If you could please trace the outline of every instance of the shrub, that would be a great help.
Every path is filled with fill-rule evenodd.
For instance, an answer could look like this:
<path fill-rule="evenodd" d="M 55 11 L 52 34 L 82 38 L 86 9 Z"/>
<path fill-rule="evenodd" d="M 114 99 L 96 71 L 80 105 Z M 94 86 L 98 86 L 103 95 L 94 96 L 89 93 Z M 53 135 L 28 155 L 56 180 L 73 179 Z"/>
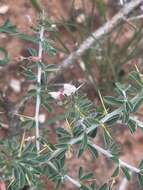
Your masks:
<path fill-rule="evenodd" d="M 100 93 L 100 99 L 102 103 L 102 108 L 100 108 L 88 99 L 86 95 L 82 94 L 82 86 L 76 87 L 72 84 L 65 83 L 55 91 L 55 85 L 48 83 L 48 78 L 52 72 L 56 72 L 57 66 L 44 64 L 43 59 L 43 52 L 47 52 L 49 55 L 54 56 L 57 50 L 53 46 L 50 40 L 45 37 L 46 32 L 56 29 L 47 19 L 45 13 L 41 13 L 37 26 L 33 29 L 37 35 L 33 37 L 23 33 L 20 33 L 14 25 L 8 20 L 0 28 L 0 32 L 16 36 L 21 39 L 29 41 L 39 46 L 38 52 L 35 48 L 28 48 L 30 55 L 29 57 L 25 57 L 19 56 L 18 59 L 22 65 L 23 73 L 28 80 L 33 82 L 34 88 L 29 90 L 27 95 L 23 100 L 22 105 L 28 100 L 36 100 L 35 111 L 35 115 L 32 117 L 25 116 L 19 113 L 21 104 L 9 113 L 9 118 L 12 122 L 10 128 L 10 137 L 0 141 L 1 147 L 0 157 L 1 177 L 0 188 L 4 190 L 5 189 L 17 190 L 27 186 L 31 187 L 33 189 L 44 189 L 44 182 L 42 179 L 43 175 L 53 182 L 56 190 L 65 182 L 72 183 L 76 187 L 83 190 L 92 190 L 96 189 L 101 190 L 109 190 L 110 188 L 108 182 L 100 186 L 95 183 L 93 172 L 85 173 L 83 166 L 80 165 L 77 179 L 71 177 L 67 170 L 66 161 L 69 157 L 73 156 L 72 150 L 75 149 L 77 157 L 81 157 L 85 151 L 89 151 L 94 159 L 98 157 L 100 153 L 107 157 L 116 165 L 115 169 L 112 175 L 112 179 L 118 176 L 121 170 L 129 181 L 132 173 L 135 173 L 138 177 L 141 186 L 143 186 L 143 164 L 142 160 L 137 168 L 119 159 L 119 151 L 118 146 L 113 137 L 111 131 L 112 126 L 118 122 L 124 124 L 133 135 L 138 128 L 143 129 L 143 123 L 134 116 L 142 103 L 143 99 L 143 82 L 142 75 L 136 66 L 136 71 L 131 72 L 129 77 L 132 82 L 128 85 L 125 85 L 118 82 L 116 84 L 116 96 L 107 96 L 103 99 Z M 60 103 L 65 109 L 65 113 L 63 114 L 63 118 L 66 122 L 66 127 L 61 124 L 56 130 L 56 143 L 51 143 L 48 137 L 44 137 L 45 129 L 40 129 L 39 118 L 40 108 L 41 106 L 50 111 L 52 111 L 52 103 L 55 102 Z M 101 129 L 103 135 L 106 148 L 105 149 L 94 143 L 94 139 L 98 134 L 98 128 Z M 9 60 L 9 56 L 6 50 L 0 47 L 0 51 L 6 55 L 4 59 L 0 61 L 0 66 L 5 66 Z M 15 115 L 20 118 L 20 122 L 18 122 L 18 126 L 15 125 Z M 1 128 L 5 127 L 3 121 L 1 121 Z M 33 130 L 35 131 L 35 135 L 33 136 Z M 47 136 L 51 136 L 47 132 Z M 90 180 L 90 184 L 86 183 Z"/>

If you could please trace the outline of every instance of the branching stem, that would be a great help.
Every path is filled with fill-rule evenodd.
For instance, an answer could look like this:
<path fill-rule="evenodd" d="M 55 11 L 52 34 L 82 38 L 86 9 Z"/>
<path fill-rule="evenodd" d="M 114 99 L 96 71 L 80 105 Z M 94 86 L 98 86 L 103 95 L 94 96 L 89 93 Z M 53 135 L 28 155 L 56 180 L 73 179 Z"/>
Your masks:
<path fill-rule="evenodd" d="M 104 155 L 109 158 L 113 157 L 113 155 L 108 151 L 95 144 L 91 143 L 91 144 L 96 150 Z M 128 164 L 125 162 L 119 159 L 119 162 L 120 166 L 126 167 L 127 168 L 131 171 L 136 173 L 140 173 L 140 169 L 137 168 L 129 164 Z"/>
<path fill-rule="evenodd" d="M 40 146 L 39 139 L 40 135 L 39 128 L 39 114 L 40 110 L 41 98 L 40 94 L 41 88 L 41 83 L 42 69 L 40 64 L 38 64 L 37 80 L 37 92 L 36 101 L 35 116 L 36 133 L 36 142 L 37 152 L 41 151 L 40 150 Z M 42 25 L 40 32 L 40 36 L 39 47 L 38 54 L 39 62 L 42 62 L 42 55 L 43 49 L 42 45 L 44 38 L 44 28 Z"/>

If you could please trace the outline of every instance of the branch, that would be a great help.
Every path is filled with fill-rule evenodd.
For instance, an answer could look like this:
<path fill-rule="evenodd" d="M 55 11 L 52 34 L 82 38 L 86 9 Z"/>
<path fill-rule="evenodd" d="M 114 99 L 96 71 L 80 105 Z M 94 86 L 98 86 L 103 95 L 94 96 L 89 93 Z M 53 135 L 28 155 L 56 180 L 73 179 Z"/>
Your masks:
<path fill-rule="evenodd" d="M 60 172 L 59 175 L 61 175 L 62 179 L 62 181 L 65 180 L 71 181 L 69 182 L 73 184 L 77 187 L 80 188 L 82 186 L 79 181 L 73 178 L 68 175 L 66 175 L 62 176 Z M 49 161 L 48 164 L 49 165 L 57 172 L 58 172 L 57 168 L 56 168 L 54 164 L 53 166 L 53 163 Z"/>
<path fill-rule="evenodd" d="M 42 45 L 44 38 L 44 26 L 42 26 L 40 32 L 40 36 L 39 47 L 38 54 L 39 62 L 41 62 L 38 65 L 37 80 L 37 94 L 36 101 L 35 116 L 36 133 L 36 142 L 37 152 L 41 151 L 40 150 L 40 146 L 39 139 L 40 135 L 39 130 L 39 115 L 40 109 L 41 99 L 40 95 L 41 87 L 41 81 L 42 69 L 40 64 L 42 62 L 42 55 L 43 49 Z"/>
<path fill-rule="evenodd" d="M 81 186 L 80 182 L 74 179 L 67 175 L 65 175 L 64 178 L 65 179 L 69 181 L 77 187 L 80 188 Z"/>
<path fill-rule="evenodd" d="M 90 143 L 96 150 L 104 155 L 109 158 L 113 157 L 115 155 L 113 155 L 108 151 L 95 144 L 94 145 L 91 141 Z M 119 165 L 123 166 L 127 168 L 131 171 L 136 173 L 140 173 L 140 169 L 137 168 L 129 164 L 128 164 L 125 162 L 119 159 Z"/>
<path fill-rule="evenodd" d="M 130 13 L 143 2 L 143 0 L 132 0 L 131 2 L 126 4 L 116 15 L 112 17 L 112 19 L 107 22 L 102 26 L 91 34 L 78 48 L 77 50 L 73 52 L 64 60 L 60 63 L 57 69 L 56 74 L 60 74 L 64 69 L 69 68 L 69 66 L 75 63 L 75 59 L 76 60 L 82 56 L 86 51 L 87 50 L 93 46 L 93 44 L 103 36 L 108 34 L 109 33 L 122 21 L 124 21 L 126 16 Z M 51 81 L 54 77 L 55 79 L 55 73 L 49 77 L 49 81 Z"/>
<path fill-rule="evenodd" d="M 118 114 L 121 114 L 122 110 L 123 112 L 123 107 L 120 107 L 113 111 L 114 112 L 109 113 L 102 118 L 99 122 L 100 123 L 106 123 L 109 119 L 110 118 Z M 121 165 L 128 168 L 130 170 L 136 173 L 139 173 L 140 171 L 139 169 L 119 159 L 119 161 L 120 165 Z M 113 157 L 113 155 L 109 152 L 106 150 L 105 150 L 97 145 L 92 143 L 92 147 L 93 145 L 95 149 L 96 149 L 101 153 L 110 158 L 111 157 Z M 79 137 L 69 140 L 71 141 L 67 144 L 72 145 L 79 143 L 83 138 L 83 135 L 80 135 Z M 58 148 L 58 149 L 54 151 L 51 155 L 48 160 L 48 162 L 52 159 L 58 154 L 62 151 L 62 148 Z M 99 127 L 100 124 L 95 124 L 93 125 L 87 129 L 86 133 L 88 134 L 98 127 Z M 142 128 L 143 126 L 143 122 L 140 121 L 133 117 L 131 117 L 129 118 L 136 122 L 137 122 L 138 126 Z M 141 92 L 142 94 L 142 91 L 133 98 L 131 100 L 132 103 L 136 101 L 140 95 Z"/>

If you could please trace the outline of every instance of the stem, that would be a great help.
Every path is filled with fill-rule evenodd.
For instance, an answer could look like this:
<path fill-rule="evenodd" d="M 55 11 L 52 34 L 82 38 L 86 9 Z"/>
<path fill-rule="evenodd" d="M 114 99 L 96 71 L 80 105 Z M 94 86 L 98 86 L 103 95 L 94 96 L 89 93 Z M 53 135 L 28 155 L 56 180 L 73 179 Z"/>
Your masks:
<path fill-rule="evenodd" d="M 131 21 L 141 19 L 143 18 L 143 14 L 140 15 L 126 19 L 129 21 Z"/>
<path fill-rule="evenodd" d="M 39 139 L 40 135 L 39 130 L 39 115 L 40 109 L 41 99 L 40 95 L 41 87 L 41 83 L 42 69 L 39 63 L 38 65 L 37 80 L 37 92 L 36 103 L 35 114 L 35 118 L 36 132 L 35 130 L 36 134 L 36 144 L 37 152 L 41 151 L 40 150 L 40 146 Z M 44 39 L 44 27 L 42 26 L 39 34 L 40 34 L 39 48 L 38 53 L 39 62 L 41 63 L 42 61 L 42 54 L 43 50 L 42 43 Z"/>
<path fill-rule="evenodd" d="M 81 183 L 80 185 L 79 181 L 76 180 L 67 175 L 65 175 L 64 178 L 71 182 L 73 184 L 77 187 L 80 188 L 81 187 Z"/>
<path fill-rule="evenodd" d="M 90 143 L 96 150 L 104 155 L 109 158 L 113 157 L 113 155 L 108 151 L 104 149 L 97 145 L 90 142 Z M 129 164 L 128 164 L 125 162 L 119 159 L 119 163 L 122 167 L 123 166 L 127 168 L 131 171 L 136 173 L 140 173 L 140 169 L 137 168 Z"/>
<path fill-rule="evenodd" d="M 80 188 L 81 186 L 80 182 L 74 179 L 68 175 L 63 175 L 65 176 L 61 179 L 68 180 L 69 181 L 77 187 Z M 57 172 L 58 172 L 57 168 L 55 166 L 52 162 L 48 162 L 49 165 Z M 60 173 L 59 173 L 60 175 L 62 174 Z"/>
<path fill-rule="evenodd" d="M 123 107 L 120 107 L 113 111 L 114 112 L 109 113 L 102 118 L 99 123 L 102 123 L 103 124 L 109 120 L 109 118 L 113 117 L 114 115 L 121 114 L 122 110 L 123 112 Z M 119 159 L 120 166 L 121 165 L 125 167 L 126 167 L 132 171 L 136 172 L 134 173 L 139 173 L 140 171 L 139 169 Z M 93 145 L 95 149 L 96 149 L 101 153 L 110 158 L 111 157 L 113 157 L 113 155 L 106 150 L 105 150 L 97 145 L 92 143 L 92 147 Z M 69 143 L 67 144 L 72 145 L 77 144 L 79 142 L 83 139 L 83 135 L 80 135 L 79 137 L 71 139 Z M 48 160 L 49 161 L 56 155 L 62 151 L 62 148 L 58 148 L 58 149 L 54 151 L 51 155 Z M 100 125 L 101 124 L 95 124 L 93 125 L 87 129 L 86 133 L 88 134 Z M 134 103 L 142 93 L 142 90 L 140 93 L 135 96 L 135 97 L 131 99 L 131 102 Z M 139 124 L 140 124 L 139 127 L 143 127 L 143 123 L 132 117 L 129 118 L 135 121 Z"/>

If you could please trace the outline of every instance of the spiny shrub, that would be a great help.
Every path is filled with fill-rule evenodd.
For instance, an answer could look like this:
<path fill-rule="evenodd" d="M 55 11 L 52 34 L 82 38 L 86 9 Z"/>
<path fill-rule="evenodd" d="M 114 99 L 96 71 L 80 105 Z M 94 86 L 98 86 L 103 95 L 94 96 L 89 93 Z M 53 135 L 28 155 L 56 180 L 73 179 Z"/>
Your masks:
<path fill-rule="evenodd" d="M 77 189 L 88 190 L 107 190 L 111 189 L 109 184 L 103 182 L 103 186 L 95 183 L 94 171 L 85 174 L 83 166 L 79 166 L 79 172 L 75 178 L 71 176 L 67 169 L 66 160 L 74 156 L 81 157 L 87 149 L 95 161 L 100 153 L 107 157 L 113 162 L 116 167 L 111 177 L 114 179 L 118 177 L 121 170 L 129 181 L 133 172 L 137 175 L 141 186 L 143 186 L 143 164 L 142 160 L 137 168 L 121 160 L 118 146 L 113 137 L 111 130 L 112 126 L 118 123 L 124 124 L 133 135 L 138 128 L 143 129 L 143 123 L 134 116 L 141 105 L 143 100 L 143 79 L 141 74 L 138 69 L 130 73 L 131 84 L 127 85 L 117 83 L 115 88 L 116 96 L 107 96 L 103 99 L 101 95 L 99 95 L 104 108 L 100 108 L 88 99 L 86 95 L 82 94 L 82 86 L 76 87 L 72 84 L 64 84 L 56 90 L 55 85 L 48 82 L 50 75 L 57 70 L 57 65 L 46 65 L 43 60 L 43 52 L 47 53 L 51 56 L 55 56 L 57 50 L 53 46 L 52 42 L 47 38 L 45 34 L 54 29 L 53 24 L 49 22 L 45 14 L 41 13 L 37 26 L 32 27 L 37 36 L 31 36 L 19 32 L 16 27 L 8 19 L 0 28 L 0 32 L 8 35 L 12 35 L 33 43 L 40 48 L 28 48 L 30 56 L 26 57 L 19 56 L 18 58 L 24 75 L 28 81 L 32 81 L 34 85 L 33 89 L 29 90 L 23 102 L 35 100 L 35 114 L 32 118 L 19 113 L 21 104 L 9 113 L 9 119 L 12 120 L 10 127 L 11 134 L 5 139 L 0 141 L 0 163 L 1 173 L 0 189 L 19 190 L 28 185 L 32 189 L 40 190 L 45 189 L 44 182 L 42 176 L 53 182 L 55 190 L 60 188 L 63 183 L 72 183 Z M 48 132 L 44 135 L 45 131 L 39 123 L 40 106 L 49 111 L 53 110 L 52 104 L 56 102 L 65 108 L 63 118 L 66 122 L 66 128 L 61 122 L 56 130 L 56 143 L 51 143 Z M 105 145 L 105 149 L 94 143 L 94 139 L 98 134 L 98 128 L 102 129 Z M 0 47 L 0 51 L 5 55 L 4 59 L 0 61 L 0 66 L 5 67 L 10 58 L 6 50 Z M 1 128 L 5 126 L 1 118 Z M 16 123 L 15 116 L 19 117 L 17 125 Z M 75 148 L 76 155 L 72 153 Z M 33 137 L 33 131 L 35 131 L 35 135 Z M 53 121 L 57 120 L 55 117 Z"/>

